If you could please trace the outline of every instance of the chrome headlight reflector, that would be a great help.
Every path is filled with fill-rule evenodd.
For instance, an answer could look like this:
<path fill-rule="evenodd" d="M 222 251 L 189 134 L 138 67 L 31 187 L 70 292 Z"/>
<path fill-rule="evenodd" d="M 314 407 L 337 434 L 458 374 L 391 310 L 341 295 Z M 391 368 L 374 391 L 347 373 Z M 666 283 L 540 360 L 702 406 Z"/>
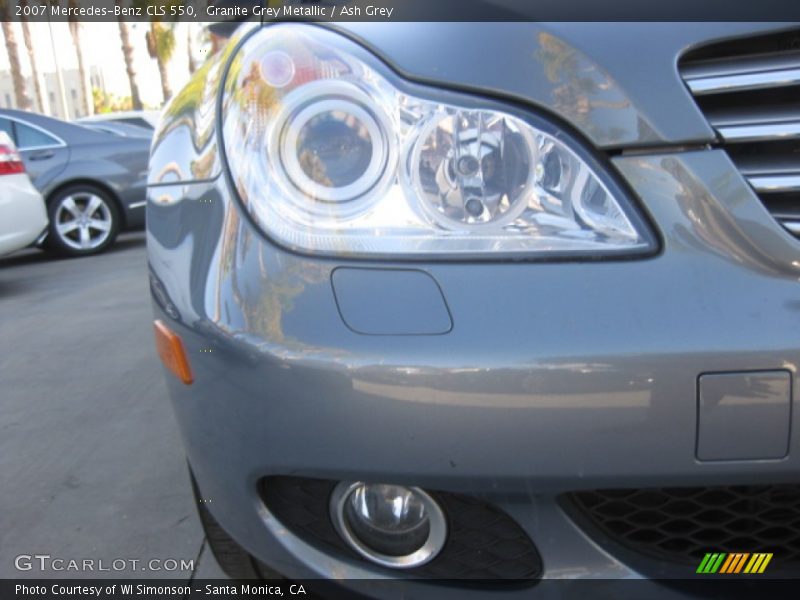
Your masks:
<path fill-rule="evenodd" d="M 232 60 L 226 80 L 223 101 L 223 140 L 229 173 L 241 199 L 259 226 L 275 241 L 296 251 L 327 255 L 423 258 L 495 258 L 505 256 L 587 256 L 647 253 L 656 247 L 651 233 L 618 186 L 574 139 L 547 121 L 492 102 L 403 82 L 360 46 L 326 29 L 298 24 L 282 24 L 263 28 L 247 39 Z"/>

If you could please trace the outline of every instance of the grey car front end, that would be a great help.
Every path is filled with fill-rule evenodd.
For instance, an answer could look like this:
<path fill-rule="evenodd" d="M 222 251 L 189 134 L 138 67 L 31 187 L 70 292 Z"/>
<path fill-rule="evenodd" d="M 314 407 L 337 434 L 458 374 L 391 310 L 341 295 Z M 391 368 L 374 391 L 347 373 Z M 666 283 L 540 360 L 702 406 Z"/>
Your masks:
<path fill-rule="evenodd" d="M 793 401 L 800 350 L 800 277 L 798 125 L 798 29 L 782 24 L 354 23 L 332 27 L 307 24 L 243 25 L 223 52 L 209 60 L 166 109 L 151 151 L 147 212 L 148 252 L 160 350 L 171 371 L 169 385 L 212 549 L 229 575 L 332 579 L 375 596 L 390 595 L 381 580 L 414 579 L 406 591 L 414 597 L 526 596 L 540 578 L 691 578 L 706 553 L 771 555 L 767 574 L 792 574 L 800 564 L 799 416 Z M 481 580 L 490 587 L 467 587 L 465 580 Z"/>

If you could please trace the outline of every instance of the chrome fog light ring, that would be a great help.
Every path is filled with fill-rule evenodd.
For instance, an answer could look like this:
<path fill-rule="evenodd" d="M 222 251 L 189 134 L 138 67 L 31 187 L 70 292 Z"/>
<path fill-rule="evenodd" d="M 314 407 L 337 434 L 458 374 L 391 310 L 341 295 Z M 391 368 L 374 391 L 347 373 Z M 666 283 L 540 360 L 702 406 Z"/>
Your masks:
<path fill-rule="evenodd" d="M 409 487 L 386 484 L 374 484 L 358 481 L 356 482 L 341 482 L 333 490 L 329 503 L 331 519 L 338 533 L 350 548 L 371 562 L 382 566 L 397 569 L 410 569 L 424 565 L 436 557 L 444 547 L 447 537 L 447 524 L 444 512 L 439 505 L 428 493 L 417 487 Z M 355 533 L 347 518 L 347 505 L 353 494 L 361 488 L 380 485 L 401 488 L 411 492 L 424 508 L 428 523 L 428 535 L 424 542 L 415 551 L 402 555 L 391 555 L 373 549 Z"/>

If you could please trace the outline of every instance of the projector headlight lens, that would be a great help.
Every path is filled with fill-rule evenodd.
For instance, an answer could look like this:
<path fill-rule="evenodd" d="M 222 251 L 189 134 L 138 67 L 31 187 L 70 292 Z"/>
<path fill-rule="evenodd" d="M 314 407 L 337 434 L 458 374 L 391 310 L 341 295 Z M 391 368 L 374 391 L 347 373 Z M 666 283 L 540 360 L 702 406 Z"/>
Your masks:
<path fill-rule="evenodd" d="M 357 483 L 341 483 L 334 491 L 331 501 L 331 517 L 342 538 L 361 555 L 377 564 L 397 568 L 409 568 L 422 565 L 436 556 L 443 546 L 446 538 L 446 526 L 443 513 L 434 500 L 420 489 L 388 484 Z"/>
<path fill-rule="evenodd" d="M 366 257 L 489 258 L 506 255 L 571 256 L 647 253 L 655 248 L 654 238 L 617 185 L 587 153 L 563 131 L 536 116 L 513 113 L 494 102 L 403 83 L 359 46 L 332 32 L 299 24 L 282 24 L 264 28 L 247 39 L 233 59 L 226 79 L 223 103 L 223 139 L 228 168 L 241 199 L 260 226 L 272 239 L 297 251 Z"/>
<path fill-rule="evenodd" d="M 287 201 L 293 203 L 306 215 L 323 217 L 331 213 L 328 203 L 336 203 L 339 218 L 347 218 L 365 208 L 373 190 L 393 176 L 388 162 L 394 159 L 394 148 L 390 147 L 388 119 L 364 92 L 351 84 L 332 81 L 318 81 L 301 87 L 287 94 L 276 118 L 276 126 L 270 141 L 269 156 L 279 159 L 274 175 L 283 189 Z"/>
<path fill-rule="evenodd" d="M 365 112 L 355 105 L 350 105 L 337 100 L 328 100 L 307 108 L 297 119 L 302 124 L 288 130 L 286 137 L 290 161 L 297 161 L 305 178 L 322 187 L 323 193 L 332 190 L 342 190 L 354 185 L 354 189 L 347 194 L 336 193 L 328 194 L 334 199 L 348 200 L 359 195 L 373 183 L 370 177 L 365 180 L 368 169 L 378 154 L 373 141 L 379 133 Z"/>

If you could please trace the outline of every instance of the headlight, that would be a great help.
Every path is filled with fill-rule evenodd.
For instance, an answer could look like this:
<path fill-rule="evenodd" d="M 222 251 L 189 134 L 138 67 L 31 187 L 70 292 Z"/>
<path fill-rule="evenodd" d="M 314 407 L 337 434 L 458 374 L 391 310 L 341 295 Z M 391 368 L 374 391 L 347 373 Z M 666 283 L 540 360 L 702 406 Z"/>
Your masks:
<path fill-rule="evenodd" d="M 494 258 L 507 255 L 582 256 L 645 253 L 655 248 L 653 238 L 618 186 L 570 136 L 545 120 L 490 101 L 403 82 L 361 47 L 335 33 L 309 25 L 285 24 L 266 27 L 247 39 L 233 59 L 226 79 L 223 102 L 223 139 L 228 168 L 241 199 L 257 223 L 274 241 L 300 252 L 357 256 Z"/>

